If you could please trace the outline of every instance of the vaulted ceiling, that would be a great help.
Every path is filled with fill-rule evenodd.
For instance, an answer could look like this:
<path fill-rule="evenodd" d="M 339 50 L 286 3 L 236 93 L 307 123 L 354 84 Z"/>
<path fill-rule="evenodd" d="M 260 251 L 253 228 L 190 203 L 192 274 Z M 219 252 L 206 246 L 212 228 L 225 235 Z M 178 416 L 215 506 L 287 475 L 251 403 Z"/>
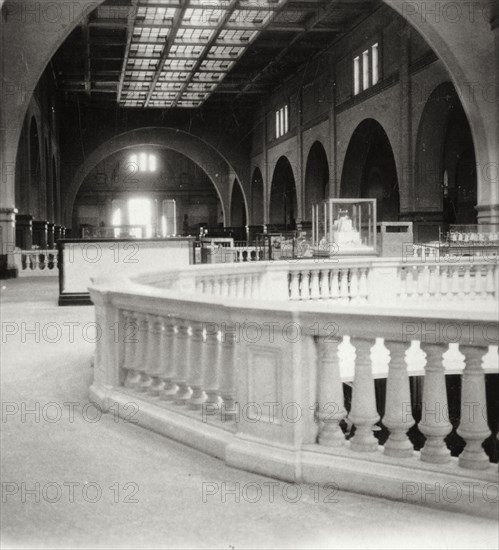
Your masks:
<path fill-rule="evenodd" d="M 83 20 L 61 47 L 53 59 L 53 66 L 60 89 L 69 94 L 82 94 L 92 101 L 112 102 L 126 108 L 196 108 L 208 101 L 228 103 L 259 98 L 300 66 L 353 28 L 378 5 L 379 0 L 107 0 Z"/>

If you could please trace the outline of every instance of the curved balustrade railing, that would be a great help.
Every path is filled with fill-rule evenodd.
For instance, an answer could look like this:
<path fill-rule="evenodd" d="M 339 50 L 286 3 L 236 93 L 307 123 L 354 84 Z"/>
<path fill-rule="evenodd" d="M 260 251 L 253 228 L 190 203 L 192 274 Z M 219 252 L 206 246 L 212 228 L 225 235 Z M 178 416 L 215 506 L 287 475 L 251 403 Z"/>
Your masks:
<path fill-rule="evenodd" d="M 497 426 L 497 399 L 490 390 L 498 372 L 497 313 L 491 308 L 474 309 L 467 306 L 451 315 L 437 308 L 419 313 L 405 302 L 398 307 L 384 305 L 372 285 L 381 279 L 380 269 L 391 282 L 404 269 L 420 271 L 413 267 L 350 260 L 327 266 L 314 263 L 205 266 L 128 279 L 96 281 L 90 291 L 102 336 L 96 344 L 95 373 L 91 394 L 104 410 L 120 411 L 126 417 L 131 402 L 136 403 L 136 419 L 143 425 L 225 460 L 230 465 L 288 480 L 315 483 L 336 482 L 339 488 L 485 515 L 497 515 L 497 455 L 493 448 Z M 460 492 L 460 498 L 427 498 L 425 491 L 439 491 L 451 486 Z M 460 396 L 446 389 L 447 374 L 461 374 Z M 445 440 L 460 436 L 465 450 L 452 454 Z M 478 298 L 483 304 L 490 302 L 473 286 L 470 303 Z M 458 399 L 460 412 L 449 414 L 449 402 Z M 480 266 L 480 280 L 487 280 L 488 267 Z M 473 271 L 465 269 L 458 277 L 473 279 Z M 386 379 L 386 387 L 381 393 L 375 379 Z M 414 441 L 416 432 L 425 441 L 422 447 Z M 392 291 L 398 297 L 403 284 Z M 490 283 L 487 292 L 496 292 Z"/>

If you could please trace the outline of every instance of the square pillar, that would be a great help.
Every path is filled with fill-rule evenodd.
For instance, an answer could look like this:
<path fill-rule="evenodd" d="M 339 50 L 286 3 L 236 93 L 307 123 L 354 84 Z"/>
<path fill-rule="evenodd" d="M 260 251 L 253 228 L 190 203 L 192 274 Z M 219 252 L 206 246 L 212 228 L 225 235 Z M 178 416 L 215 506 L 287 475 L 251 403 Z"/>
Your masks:
<path fill-rule="evenodd" d="M 52 250 L 55 246 L 54 235 L 54 230 L 55 224 L 50 222 L 47 225 L 47 247 Z"/>
<path fill-rule="evenodd" d="M 16 278 L 18 271 L 14 260 L 15 238 L 15 220 L 17 212 L 15 208 L 0 208 L 0 242 L 1 246 L 0 253 L 0 278 Z"/>
<path fill-rule="evenodd" d="M 47 249 L 47 243 L 48 231 L 47 227 L 49 222 L 42 220 L 33 220 L 33 245 L 39 247 L 39 249 Z"/>
<path fill-rule="evenodd" d="M 22 250 L 32 250 L 32 226 L 33 218 L 31 215 L 27 215 L 17 214 L 15 217 L 15 240 L 16 246 Z"/>

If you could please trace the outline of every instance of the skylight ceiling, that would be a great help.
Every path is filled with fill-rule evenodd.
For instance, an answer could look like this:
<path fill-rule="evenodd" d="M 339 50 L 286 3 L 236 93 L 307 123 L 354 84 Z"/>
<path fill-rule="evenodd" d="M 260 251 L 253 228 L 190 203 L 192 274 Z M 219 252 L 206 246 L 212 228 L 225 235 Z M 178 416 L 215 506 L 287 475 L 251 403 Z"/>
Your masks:
<path fill-rule="evenodd" d="M 245 51 L 263 29 L 268 26 L 275 16 L 285 6 L 285 0 L 139 0 L 135 10 L 131 11 L 128 20 L 128 38 L 123 70 L 117 97 L 118 103 L 123 107 L 145 108 L 150 107 L 171 108 L 176 107 L 193 108 L 201 106 L 215 90 Z"/>

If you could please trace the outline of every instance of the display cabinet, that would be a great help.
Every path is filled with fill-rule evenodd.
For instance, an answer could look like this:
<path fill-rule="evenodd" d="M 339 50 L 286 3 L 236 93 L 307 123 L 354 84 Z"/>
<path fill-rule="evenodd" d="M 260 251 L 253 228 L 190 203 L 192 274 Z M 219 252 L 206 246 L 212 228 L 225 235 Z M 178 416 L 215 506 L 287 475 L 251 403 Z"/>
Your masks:
<path fill-rule="evenodd" d="M 376 199 L 338 199 L 330 198 L 312 206 L 312 242 L 314 255 L 327 256 L 332 256 L 340 254 L 353 255 L 376 253 Z"/>

